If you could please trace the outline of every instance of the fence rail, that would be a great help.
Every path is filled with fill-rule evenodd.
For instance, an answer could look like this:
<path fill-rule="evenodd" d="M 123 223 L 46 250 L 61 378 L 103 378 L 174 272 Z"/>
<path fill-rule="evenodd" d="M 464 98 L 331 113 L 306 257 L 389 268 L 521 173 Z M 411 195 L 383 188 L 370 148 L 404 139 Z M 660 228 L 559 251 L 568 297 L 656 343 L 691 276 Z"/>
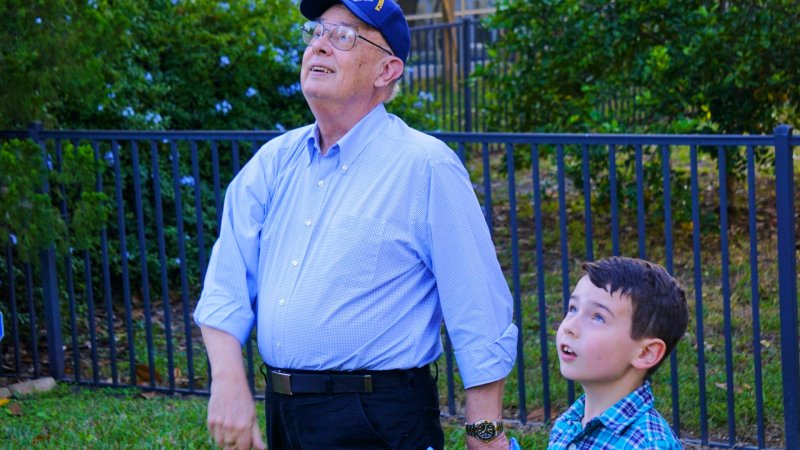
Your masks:
<path fill-rule="evenodd" d="M 654 381 L 659 408 L 685 442 L 724 448 L 800 448 L 800 380 L 796 268 L 798 195 L 793 182 L 800 171 L 794 149 L 800 146 L 790 127 L 780 125 L 772 136 L 432 133 L 456 150 L 470 173 L 514 298 L 515 320 L 520 330 L 517 364 L 508 381 L 507 404 L 518 422 L 548 423 L 574 400 L 577 388 L 559 375 L 553 336 L 583 261 L 613 254 L 639 256 L 662 264 L 686 286 L 693 316 L 688 333 Z M 95 186 L 112 198 L 113 215 L 92 248 L 59 254 L 46 249 L 36 261 L 23 262 L 8 239 L 0 265 L 0 306 L 6 318 L 6 337 L 0 344 L 0 378 L 27 378 L 50 374 L 61 380 L 96 386 L 137 386 L 152 391 L 207 394 L 210 378 L 199 333 L 190 318 L 218 228 L 225 185 L 256 150 L 278 132 L 213 132 L 51 131 L 33 127 L 27 132 L 1 132 L 0 143 L 26 136 L 36 141 L 58 172 L 64 152 L 85 144 L 105 167 Z M 448 414 L 462 414 L 462 392 L 449 345 L 445 342 L 443 389 Z M 251 388 L 262 392 L 252 338 L 244 349 Z M 72 212 L 60 205 L 64 218 Z"/>

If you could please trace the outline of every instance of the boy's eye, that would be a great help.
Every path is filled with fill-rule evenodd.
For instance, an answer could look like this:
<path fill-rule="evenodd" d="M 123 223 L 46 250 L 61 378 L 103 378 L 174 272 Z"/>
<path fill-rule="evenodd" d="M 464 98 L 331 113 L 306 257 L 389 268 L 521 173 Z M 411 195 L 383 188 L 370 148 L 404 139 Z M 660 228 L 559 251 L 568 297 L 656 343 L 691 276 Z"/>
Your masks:
<path fill-rule="evenodd" d="M 577 310 L 575 306 L 571 305 L 569 305 L 567 309 L 567 314 L 576 312 Z"/>
<path fill-rule="evenodd" d="M 594 314 L 592 318 L 592 320 L 597 321 L 601 323 L 605 323 L 605 321 L 604 317 L 600 314 Z"/>

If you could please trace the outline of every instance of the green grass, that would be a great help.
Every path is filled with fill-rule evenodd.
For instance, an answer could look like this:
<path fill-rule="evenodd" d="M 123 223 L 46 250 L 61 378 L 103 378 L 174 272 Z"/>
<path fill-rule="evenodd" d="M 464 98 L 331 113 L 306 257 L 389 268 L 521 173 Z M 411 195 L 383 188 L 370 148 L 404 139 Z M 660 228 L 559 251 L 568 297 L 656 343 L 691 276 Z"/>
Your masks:
<path fill-rule="evenodd" d="M 206 430 L 205 422 L 207 397 L 158 395 L 145 399 L 137 389 L 101 389 L 81 388 L 61 382 L 53 391 L 19 397 L 0 408 L 0 448 L 53 449 L 103 449 L 114 448 L 137 449 L 164 448 L 196 449 L 214 448 Z M 547 437 L 546 430 L 520 429 L 513 428 L 508 431 L 527 449 L 546 448 Z M 464 437 L 462 427 L 456 421 L 444 421 L 447 448 L 463 448 Z M 257 409 L 260 423 L 264 423 L 264 409 L 261 404 Z"/>

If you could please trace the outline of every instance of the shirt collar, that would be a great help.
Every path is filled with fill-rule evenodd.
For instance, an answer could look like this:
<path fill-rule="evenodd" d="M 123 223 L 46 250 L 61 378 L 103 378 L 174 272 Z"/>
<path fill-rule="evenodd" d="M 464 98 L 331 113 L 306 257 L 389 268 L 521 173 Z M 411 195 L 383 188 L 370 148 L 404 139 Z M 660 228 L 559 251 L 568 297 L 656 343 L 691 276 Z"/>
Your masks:
<path fill-rule="evenodd" d="M 605 427 L 617 434 L 623 433 L 626 428 L 637 420 L 641 415 L 646 413 L 653 405 L 654 399 L 649 381 L 645 381 L 642 385 L 630 394 L 619 401 L 599 416 L 592 420 L 601 422 Z"/>
<path fill-rule="evenodd" d="M 380 103 L 365 116 L 330 148 L 338 147 L 340 162 L 345 165 L 351 164 L 356 158 L 378 134 L 387 124 L 389 119 L 383 103 Z M 306 143 L 309 165 L 313 159 L 315 154 L 320 151 L 318 144 L 319 140 L 319 124 L 315 122 L 311 132 L 306 140 Z"/>

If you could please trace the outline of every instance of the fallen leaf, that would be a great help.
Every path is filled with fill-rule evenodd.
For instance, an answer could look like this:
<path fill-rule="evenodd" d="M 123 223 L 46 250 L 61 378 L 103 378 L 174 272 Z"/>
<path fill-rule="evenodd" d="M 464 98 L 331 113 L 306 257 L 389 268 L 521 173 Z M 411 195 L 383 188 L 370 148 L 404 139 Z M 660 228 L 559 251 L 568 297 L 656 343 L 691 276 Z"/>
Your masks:
<path fill-rule="evenodd" d="M 10 399 L 6 398 L 0 398 L 0 407 L 1 407 L 9 403 L 10 403 Z"/>
<path fill-rule="evenodd" d="M 139 395 L 143 398 L 148 399 L 152 399 L 156 397 L 157 397 L 157 393 L 153 391 L 148 391 L 150 392 L 143 392 Z"/>
<path fill-rule="evenodd" d="M 46 431 L 42 433 L 33 438 L 33 443 L 37 443 L 46 441 L 50 439 L 50 435 L 48 431 Z"/>
<path fill-rule="evenodd" d="M 539 408 L 530 412 L 527 416 L 527 421 L 539 422 L 543 422 L 545 417 L 545 412 L 544 408 Z M 550 415 L 550 419 L 557 417 L 558 412 L 552 409 L 551 408 Z"/>
<path fill-rule="evenodd" d="M 720 389 L 727 389 L 727 385 L 726 383 L 718 382 L 714 384 L 716 385 L 715 386 Z"/>
<path fill-rule="evenodd" d="M 8 407 L 8 409 L 11 415 L 17 416 L 21 416 L 22 414 L 22 409 L 19 403 L 11 403 Z"/>
<path fill-rule="evenodd" d="M 148 365 L 142 364 L 136 364 L 135 368 L 136 376 L 138 381 L 137 385 L 146 385 L 151 383 L 150 374 L 150 369 Z M 158 372 L 154 370 L 155 382 L 160 383 L 162 382 L 162 378 Z"/>

